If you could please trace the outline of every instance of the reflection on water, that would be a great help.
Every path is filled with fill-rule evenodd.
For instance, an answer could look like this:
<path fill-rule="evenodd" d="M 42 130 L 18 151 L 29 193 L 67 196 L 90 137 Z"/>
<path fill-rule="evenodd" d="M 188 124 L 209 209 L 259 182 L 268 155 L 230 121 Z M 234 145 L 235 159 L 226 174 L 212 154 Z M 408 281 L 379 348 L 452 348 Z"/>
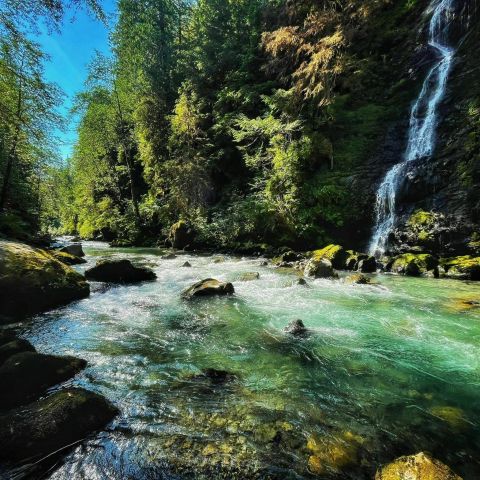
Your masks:
<path fill-rule="evenodd" d="M 295 274 L 262 266 L 259 259 L 225 258 L 222 262 L 207 256 L 181 255 L 172 260 L 161 260 L 162 251 L 151 249 L 109 249 L 101 244 L 87 243 L 87 268 L 101 256 L 126 257 L 155 269 L 158 281 L 134 286 L 105 286 L 94 284 L 90 298 L 41 316 L 21 332 L 42 352 L 77 355 L 88 360 L 90 366 L 73 382 L 107 396 L 122 412 L 109 429 L 76 449 L 47 478 L 55 479 L 246 478 L 331 478 L 372 479 L 377 466 L 403 454 L 428 451 L 468 479 L 480 478 L 479 386 L 480 382 L 480 310 L 467 301 L 480 299 L 480 286 L 461 282 L 382 276 L 376 278 L 377 285 L 345 285 L 341 281 L 315 280 L 307 288 L 295 282 Z M 180 300 L 181 290 L 206 276 L 235 283 L 235 296 L 190 302 Z M 290 321 L 300 317 L 311 331 L 305 338 L 290 337 L 281 331 Z M 219 385 L 200 373 L 209 368 L 233 372 L 234 380 Z M 240 281 L 241 273 L 260 272 L 259 280 Z M 188 259 L 193 268 L 181 268 Z"/>

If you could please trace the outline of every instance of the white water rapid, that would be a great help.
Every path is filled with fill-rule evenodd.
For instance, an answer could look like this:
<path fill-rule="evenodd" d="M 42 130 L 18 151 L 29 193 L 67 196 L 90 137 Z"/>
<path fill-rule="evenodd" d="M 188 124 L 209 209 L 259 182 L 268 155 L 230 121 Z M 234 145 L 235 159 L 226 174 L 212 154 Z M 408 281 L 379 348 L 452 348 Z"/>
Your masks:
<path fill-rule="evenodd" d="M 434 0 L 430 6 L 433 11 L 429 26 L 429 38 L 428 42 L 438 55 L 438 59 L 428 73 L 425 79 L 419 95 L 411 110 L 408 143 L 403 161 L 394 166 L 388 171 L 377 192 L 376 207 L 376 224 L 369 248 L 370 254 L 380 257 L 385 251 L 389 234 L 392 230 L 395 223 L 396 207 L 396 195 L 400 178 L 405 174 L 407 163 L 419 158 L 427 158 L 431 156 L 434 149 L 438 107 L 444 95 L 447 81 L 453 63 L 454 49 L 448 45 L 448 28 L 452 13 L 454 0 Z"/>

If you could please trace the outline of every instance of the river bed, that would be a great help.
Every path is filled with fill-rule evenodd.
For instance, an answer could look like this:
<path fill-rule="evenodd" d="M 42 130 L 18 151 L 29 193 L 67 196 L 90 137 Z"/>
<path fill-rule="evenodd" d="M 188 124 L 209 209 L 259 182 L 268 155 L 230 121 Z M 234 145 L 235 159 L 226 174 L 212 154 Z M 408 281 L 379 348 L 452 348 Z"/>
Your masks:
<path fill-rule="evenodd" d="M 400 456 L 428 450 L 466 479 L 480 479 L 480 309 L 463 302 L 480 300 L 480 284 L 466 282 L 377 275 L 373 285 L 347 285 L 341 280 L 308 280 L 308 286 L 298 284 L 297 271 L 262 266 L 262 259 L 180 253 L 174 260 L 162 259 L 162 249 L 111 249 L 101 243 L 85 242 L 88 264 L 77 267 L 80 272 L 102 258 L 126 258 L 156 271 L 157 281 L 128 286 L 113 286 L 92 282 L 91 297 L 39 316 L 21 327 L 21 332 L 40 352 L 73 355 L 88 360 L 90 366 L 70 383 L 104 394 L 121 412 L 110 428 L 79 446 L 43 478 L 55 479 L 286 478 L 372 479 L 377 467 Z M 181 300 L 180 293 L 194 282 L 210 277 L 234 283 L 235 296 L 189 301 Z M 300 317 L 311 332 L 299 339 L 282 332 L 285 325 Z M 200 374 L 204 369 L 228 370 L 235 378 L 219 385 Z M 259 272 L 259 280 L 243 281 L 242 273 Z M 181 267 L 188 260 L 192 268 Z"/>

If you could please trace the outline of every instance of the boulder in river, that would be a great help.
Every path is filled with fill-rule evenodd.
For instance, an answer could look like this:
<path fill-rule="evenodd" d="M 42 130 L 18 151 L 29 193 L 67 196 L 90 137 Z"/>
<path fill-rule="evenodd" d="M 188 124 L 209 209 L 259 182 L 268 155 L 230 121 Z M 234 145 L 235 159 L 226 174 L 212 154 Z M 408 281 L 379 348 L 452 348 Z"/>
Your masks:
<path fill-rule="evenodd" d="M 330 261 L 334 269 L 344 269 L 346 266 L 346 261 L 349 256 L 349 254 L 344 248 L 339 245 L 335 245 L 331 244 L 321 249 L 314 251 L 312 255 L 312 259 L 318 260 L 322 259 L 326 259 Z"/>
<path fill-rule="evenodd" d="M 376 257 L 371 256 L 370 257 L 360 260 L 358 264 L 358 270 L 362 272 L 363 273 L 375 273 L 377 269 L 377 262 L 375 258 Z"/>
<path fill-rule="evenodd" d="M 186 268 L 190 268 L 193 266 L 189 263 L 191 262 L 186 261 L 182 266 L 182 267 Z"/>
<path fill-rule="evenodd" d="M 422 254 L 406 253 L 396 257 L 387 264 L 387 269 L 394 273 L 403 274 L 409 276 L 421 276 L 429 271 L 433 271 L 437 268 L 439 263 L 437 258 L 429 254 Z"/>
<path fill-rule="evenodd" d="M 475 257 L 466 255 L 468 256 L 463 256 L 444 259 L 440 262 L 445 271 L 445 275 L 450 278 L 473 280 L 480 280 L 480 257 Z"/>
<path fill-rule="evenodd" d="M 336 278 L 337 276 L 333 268 L 332 264 L 329 259 L 323 258 L 313 258 L 309 260 L 305 268 L 305 275 L 312 277 L 319 278 Z"/>
<path fill-rule="evenodd" d="M 71 378 L 84 368 L 88 362 L 84 360 L 67 356 L 63 357 L 36 353 L 28 351 L 12 355 L 0 366 L 0 408 L 10 408 L 27 403 L 37 398 L 49 388 Z"/>
<path fill-rule="evenodd" d="M 169 253 L 164 255 L 160 258 L 163 260 L 170 260 L 175 259 L 178 257 L 173 253 Z"/>
<path fill-rule="evenodd" d="M 73 243 L 75 244 L 68 245 L 60 249 L 60 252 L 62 252 L 78 257 L 83 257 L 86 255 L 83 251 L 82 245 L 79 243 Z"/>
<path fill-rule="evenodd" d="M 305 335 L 308 331 L 308 330 L 305 326 L 302 320 L 298 319 L 291 322 L 285 327 L 284 332 L 290 334 L 294 336 L 301 336 Z"/>
<path fill-rule="evenodd" d="M 177 249 L 184 249 L 189 246 L 193 244 L 195 237 L 195 232 L 185 220 L 181 220 L 176 223 L 170 228 L 169 237 L 170 242 L 172 246 Z"/>
<path fill-rule="evenodd" d="M 80 441 L 93 432 L 104 428 L 115 416 L 118 412 L 109 402 L 99 395 L 82 389 L 72 388 L 57 392 L 39 401 L 9 412 L 0 416 L 0 460 L 7 461 L 20 461 L 28 458 L 44 456 L 60 450 Z"/>
<path fill-rule="evenodd" d="M 98 281 L 117 283 L 133 283 L 154 280 L 156 279 L 156 274 L 151 270 L 147 268 L 134 266 L 129 260 L 123 259 L 121 260 L 102 260 L 97 262 L 95 266 L 87 270 L 85 273 L 86 279 Z"/>
<path fill-rule="evenodd" d="M 210 368 L 201 370 L 203 371 L 200 374 L 196 374 L 189 377 L 189 380 L 196 381 L 207 381 L 211 384 L 216 386 L 225 384 L 236 380 L 237 376 L 231 372 Z"/>
<path fill-rule="evenodd" d="M 415 455 L 401 457 L 376 472 L 375 480 L 463 480 L 459 476 L 454 473 L 450 468 L 439 461 L 422 452 Z"/>
<path fill-rule="evenodd" d="M 209 278 L 209 279 L 202 280 L 196 283 L 187 289 L 182 293 L 182 297 L 188 299 L 199 297 L 219 295 L 230 295 L 234 293 L 234 286 L 230 283 L 226 283 L 218 281 L 219 280 Z"/>
<path fill-rule="evenodd" d="M 0 241 L 0 302 L 2 314 L 9 318 L 36 313 L 65 304 L 73 300 L 80 299 L 88 296 L 90 291 L 85 278 L 70 267 L 59 261 L 46 251 L 34 248 L 24 244 L 8 241 Z"/>
<path fill-rule="evenodd" d="M 65 264 L 68 265 L 73 265 L 84 264 L 88 262 L 83 258 L 76 256 L 66 252 L 57 250 L 52 250 L 48 253 L 51 253 L 53 257 Z"/>
<path fill-rule="evenodd" d="M 13 340 L 0 346 L 0 365 L 2 365 L 7 359 L 16 354 L 24 352 L 35 352 L 35 349 L 31 343 L 24 339 L 13 339 Z"/>

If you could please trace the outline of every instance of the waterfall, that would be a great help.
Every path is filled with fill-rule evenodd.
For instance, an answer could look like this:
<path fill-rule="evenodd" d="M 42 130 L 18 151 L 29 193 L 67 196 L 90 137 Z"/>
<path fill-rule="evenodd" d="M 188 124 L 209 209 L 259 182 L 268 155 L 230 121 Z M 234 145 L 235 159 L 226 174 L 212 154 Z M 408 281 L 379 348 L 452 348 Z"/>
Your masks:
<path fill-rule="evenodd" d="M 434 151 L 438 108 L 444 95 L 447 81 L 453 62 L 454 50 L 448 43 L 448 28 L 454 0 L 433 0 L 430 6 L 433 12 L 429 25 L 428 36 L 428 43 L 437 53 L 438 58 L 428 73 L 418 97 L 411 109 L 408 142 L 403 161 L 395 165 L 388 171 L 378 189 L 375 208 L 376 216 L 376 224 L 369 248 L 370 254 L 380 257 L 384 253 L 387 246 L 388 236 L 395 224 L 396 206 L 396 195 L 400 178 L 404 175 L 409 162 L 416 159 L 430 157 Z"/>

